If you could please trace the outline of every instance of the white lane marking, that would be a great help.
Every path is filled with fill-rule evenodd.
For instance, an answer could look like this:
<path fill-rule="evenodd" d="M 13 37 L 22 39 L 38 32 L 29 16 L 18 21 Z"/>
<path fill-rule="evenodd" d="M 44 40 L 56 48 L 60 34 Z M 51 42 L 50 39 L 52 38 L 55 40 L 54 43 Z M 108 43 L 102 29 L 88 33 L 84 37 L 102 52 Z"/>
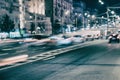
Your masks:
<path fill-rule="evenodd" d="M 55 58 L 55 56 L 51 56 L 53 57 L 49 57 L 42 60 L 49 60 Z"/>
<path fill-rule="evenodd" d="M 12 48 L 3 48 L 2 50 L 6 51 L 9 50 L 17 49 L 19 47 L 14 47 Z"/>
<path fill-rule="evenodd" d="M 12 50 L 12 48 L 5 48 L 7 49 L 2 49 L 3 51 Z"/>
<path fill-rule="evenodd" d="M 10 53 L 3 53 L 1 54 L 0 55 L 1 56 L 8 55 Z"/>

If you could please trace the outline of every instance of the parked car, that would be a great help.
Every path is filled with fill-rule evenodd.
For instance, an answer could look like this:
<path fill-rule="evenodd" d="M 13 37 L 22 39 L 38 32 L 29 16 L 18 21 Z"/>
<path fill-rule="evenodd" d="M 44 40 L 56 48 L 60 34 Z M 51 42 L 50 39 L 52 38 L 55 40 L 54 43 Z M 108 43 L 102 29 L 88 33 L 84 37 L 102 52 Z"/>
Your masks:
<path fill-rule="evenodd" d="M 72 38 L 73 43 L 82 43 L 86 41 L 85 39 L 86 38 L 81 35 L 74 35 Z"/>
<path fill-rule="evenodd" d="M 87 35 L 85 37 L 87 42 L 88 41 L 93 41 L 94 40 L 94 36 L 92 35 Z"/>
<path fill-rule="evenodd" d="M 109 39 L 109 43 L 115 42 L 119 43 L 120 37 L 120 35 L 118 34 L 112 34 L 107 38 Z"/>

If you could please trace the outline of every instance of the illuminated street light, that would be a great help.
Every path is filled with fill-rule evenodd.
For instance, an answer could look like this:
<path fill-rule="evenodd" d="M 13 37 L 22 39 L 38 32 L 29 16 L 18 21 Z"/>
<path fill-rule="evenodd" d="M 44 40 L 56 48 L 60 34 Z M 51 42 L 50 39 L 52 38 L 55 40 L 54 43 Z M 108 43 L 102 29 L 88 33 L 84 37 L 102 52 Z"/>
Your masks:
<path fill-rule="evenodd" d="M 101 17 L 104 18 L 104 16 Z"/>
<path fill-rule="evenodd" d="M 115 11 L 111 11 L 111 14 L 115 14 Z"/>
<path fill-rule="evenodd" d="M 89 13 L 87 16 L 88 17 L 90 17 Z"/>
<path fill-rule="evenodd" d="M 65 15 L 68 15 L 70 12 L 68 9 L 65 13 Z"/>
<path fill-rule="evenodd" d="M 95 15 L 92 15 L 92 19 L 95 19 Z"/>
<path fill-rule="evenodd" d="M 99 0 L 99 3 L 103 5 L 105 3 L 101 0 Z"/>
<path fill-rule="evenodd" d="M 87 13 L 83 14 L 86 16 L 87 16 Z"/>
<path fill-rule="evenodd" d="M 101 2 L 102 6 L 104 3 L 105 2 Z"/>
<path fill-rule="evenodd" d="M 114 16 L 112 16 L 114 20 L 113 19 L 114 22 L 113 23 L 115 26 L 116 27 L 116 21 L 115 17 L 116 19 L 115 12 L 113 11 L 110 12 L 110 9 L 120 9 L 120 7 L 107 7 L 107 16 L 108 22 L 107 31 L 108 33 L 109 24 L 109 20 L 111 16 L 110 16 L 109 12 L 112 14 L 114 14 Z M 118 29 L 116 28 L 114 30 L 115 31 Z"/>

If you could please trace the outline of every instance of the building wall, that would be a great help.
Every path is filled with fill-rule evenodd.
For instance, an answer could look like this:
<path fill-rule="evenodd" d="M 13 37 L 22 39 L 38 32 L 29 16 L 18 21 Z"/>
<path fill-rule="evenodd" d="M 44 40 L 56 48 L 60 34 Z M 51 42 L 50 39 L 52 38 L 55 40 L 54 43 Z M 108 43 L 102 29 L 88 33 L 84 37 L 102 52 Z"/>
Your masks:
<path fill-rule="evenodd" d="M 45 4 L 46 6 L 45 1 L 46 0 L 30 0 L 25 3 L 26 5 L 27 6 L 28 6 L 26 10 L 26 16 L 25 14 L 26 18 L 26 22 L 27 22 L 26 26 L 30 26 L 30 28 L 33 23 L 34 25 L 33 24 L 34 28 L 34 29 L 37 33 L 39 31 L 37 30 L 39 26 L 40 28 L 40 32 L 44 34 L 47 33 L 51 34 L 50 33 L 50 31 L 48 31 L 48 29 L 51 30 L 51 24 L 48 18 L 47 16 L 46 18 L 45 12 L 46 14 L 45 9 Z M 28 25 L 29 24 L 31 25 Z"/>
<path fill-rule="evenodd" d="M 45 15 L 45 5 L 44 0 L 32 0 L 27 3 L 29 7 L 28 6 L 28 10 L 29 12 L 38 14 Z"/>
<path fill-rule="evenodd" d="M 16 28 L 18 28 L 19 24 L 19 13 L 20 15 L 19 9 L 19 5 L 18 0 L 1 0 L 0 3 L 0 17 L 2 17 L 2 16 L 7 14 L 10 18 L 10 19 L 14 21 L 15 27 Z"/>
<path fill-rule="evenodd" d="M 73 3 L 73 12 L 74 16 L 73 17 L 75 26 L 79 29 L 82 28 L 84 28 L 85 20 L 84 15 L 84 11 L 86 7 L 85 3 L 81 2 L 83 1 L 74 0 Z M 79 17 L 79 15 L 80 15 L 80 16 Z"/>
<path fill-rule="evenodd" d="M 56 26 L 55 27 L 56 23 L 60 25 L 59 26 L 60 26 L 64 24 L 65 23 L 69 23 L 71 18 L 70 18 L 72 10 L 72 0 L 45 0 L 45 12 L 46 16 L 51 18 L 51 19 L 53 30 L 55 30 Z M 56 29 L 61 28 L 59 27 Z"/>
<path fill-rule="evenodd" d="M 41 17 L 42 16 L 47 17 L 47 20 L 49 17 L 52 24 L 53 29 L 54 27 L 54 23 L 55 25 L 56 20 L 58 20 L 59 24 L 62 25 L 66 22 L 67 23 L 71 22 L 70 21 L 70 19 L 72 11 L 72 0 L 23 0 L 23 5 L 21 11 L 23 11 L 22 16 L 26 19 L 22 19 L 25 21 L 22 21 L 26 24 L 27 23 L 30 21 L 27 22 L 27 20 L 32 20 L 30 18 L 31 13 L 32 15 L 36 14 Z M 20 18 L 19 16 L 21 13 L 19 9 L 22 6 L 19 4 L 19 0 L 1 0 L 0 3 L 0 15 L 5 14 L 9 14 L 14 21 L 15 25 L 16 23 L 16 28 L 18 27 L 20 22 Z M 23 25 L 23 27 L 26 27 L 26 25 Z"/>

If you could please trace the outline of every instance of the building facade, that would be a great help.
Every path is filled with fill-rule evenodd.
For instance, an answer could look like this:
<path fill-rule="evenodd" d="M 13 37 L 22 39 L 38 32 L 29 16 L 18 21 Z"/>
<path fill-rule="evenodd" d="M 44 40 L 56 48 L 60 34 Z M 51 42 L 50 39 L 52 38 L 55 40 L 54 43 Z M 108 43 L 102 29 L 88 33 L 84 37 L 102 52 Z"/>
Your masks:
<path fill-rule="evenodd" d="M 59 30 L 60 32 L 61 26 L 63 26 L 65 24 L 70 24 L 72 22 L 71 17 L 72 11 L 73 9 L 72 0 L 8 0 L 10 1 L 6 0 L 2 0 L 1 2 L 0 0 L 0 15 L 8 14 L 10 17 L 14 22 L 16 28 L 22 28 L 20 29 L 26 28 L 32 32 L 33 31 L 37 31 L 35 30 L 40 29 L 41 32 L 46 33 L 47 30 L 47 34 L 51 34 L 51 31 L 57 31 Z"/>
<path fill-rule="evenodd" d="M 27 25 L 32 34 L 32 32 L 35 32 L 37 34 L 48 34 L 46 35 L 52 34 L 52 30 L 50 29 L 52 29 L 50 20 L 47 16 L 46 18 L 45 11 L 45 4 L 44 0 L 26 0 L 22 3 L 24 4 L 23 10 L 24 9 L 23 15 L 25 19 L 25 25 L 27 28 Z"/>
<path fill-rule="evenodd" d="M 64 24 L 68 24 L 72 22 L 71 19 L 72 7 L 73 9 L 72 4 L 72 0 L 45 0 L 45 13 L 48 18 L 49 16 L 51 20 L 53 33 L 59 33 L 61 29 L 61 28 Z"/>
<path fill-rule="evenodd" d="M 73 8 L 74 20 L 74 24 L 77 28 L 81 29 L 79 28 L 84 28 L 85 20 L 84 16 L 84 12 L 86 8 L 86 6 L 84 2 L 78 0 L 74 0 L 73 3 Z"/>

